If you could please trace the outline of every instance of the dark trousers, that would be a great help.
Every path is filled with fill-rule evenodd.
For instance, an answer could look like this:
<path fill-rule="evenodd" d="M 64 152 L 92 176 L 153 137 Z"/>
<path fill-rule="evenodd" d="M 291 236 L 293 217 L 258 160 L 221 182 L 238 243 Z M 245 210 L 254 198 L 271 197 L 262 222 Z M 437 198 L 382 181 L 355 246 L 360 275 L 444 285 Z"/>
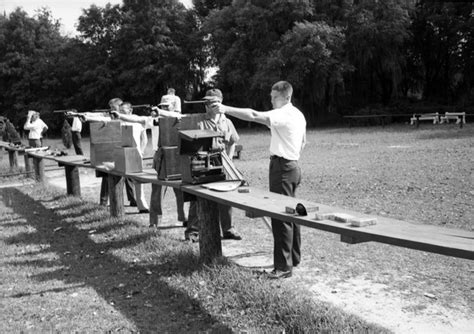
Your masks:
<path fill-rule="evenodd" d="M 275 219 L 272 219 L 272 228 L 274 240 L 274 268 L 278 270 L 287 271 L 298 265 L 301 259 L 301 244 L 300 225 Z M 273 157 L 270 162 L 269 176 L 270 184 L 270 191 L 288 196 L 294 197 L 297 188 L 301 181 L 301 171 L 297 161 L 292 161 L 277 157 Z"/>
<path fill-rule="evenodd" d="M 76 155 L 83 155 L 83 151 L 81 145 L 81 133 L 77 131 L 72 131 L 72 140 Z"/>
<path fill-rule="evenodd" d="M 152 185 L 152 193 L 151 198 L 153 199 L 150 203 L 150 213 L 155 215 L 162 216 L 163 212 L 162 211 L 162 199 L 164 195 L 163 192 L 163 187 L 160 185 Z M 184 222 L 186 219 L 184 211 L 184 203 L 183 194 L 181 190 L 177 188 L 172 188 L 176 198 L 178 221 Z"/>
<path fill-rule="evenodd" d="M 35 148 L 42 147 L 42 143 L 41 139 L 30 139 L 28 140 L 29 142 L 29 146 Z"/>
<path fill-rule="evenodd" d="M 103 177 L 102 177 L 100 193 L 100 204 L 103 205 L 107 205 L 109 195 L 108 178 L 109 177 L 105 176 Z M 129 178 L 125 178 L 125 186 L 126 190 L 127 198 L 131 203 L 136 203 L 134 191 L 133 184 L 132 180 Z"/>

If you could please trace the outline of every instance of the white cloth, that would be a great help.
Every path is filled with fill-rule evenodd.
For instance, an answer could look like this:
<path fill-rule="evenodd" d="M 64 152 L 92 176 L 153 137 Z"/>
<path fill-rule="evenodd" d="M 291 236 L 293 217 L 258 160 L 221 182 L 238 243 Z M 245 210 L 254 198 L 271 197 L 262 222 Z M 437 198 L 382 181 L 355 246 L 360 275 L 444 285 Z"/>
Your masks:
<path fill-rule="evenodd" d="M 306 126 L 306 120 L 300 110 L 293 106 L 291 102 L 280 108 L 269 111 L 271 136 L 270 149 L 270 153 L 273 155 L 279 156 L 289 160 L 297 160 L 300 158 L 300 154 L 305 136 Z"/>
<path fill-rule="evenodd" d="M 32 122 L 28 118 L 24 126 L 24 130 L 29 130 L 29 133 L 28 138 L 31 139 L 41 139 L 42 137 L 42 133 L 44 129 L 48 129 L 48 126 L 39 118 Z"/>
<path fill-rule="evenodd" d="M 73 117 L 72 125 L 71 127 L 71 131 L 80 132 L 82 131 L 82 123 L 78 117 Z"/>

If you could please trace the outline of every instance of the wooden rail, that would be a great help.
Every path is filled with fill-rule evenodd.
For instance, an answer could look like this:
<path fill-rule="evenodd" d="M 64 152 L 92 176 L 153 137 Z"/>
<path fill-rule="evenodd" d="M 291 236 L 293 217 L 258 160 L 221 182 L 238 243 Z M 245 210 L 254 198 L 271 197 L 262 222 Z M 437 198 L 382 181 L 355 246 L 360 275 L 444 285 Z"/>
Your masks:
<path fill-rule="evenodd" d="M 249 212 L 254 216 L 264 216 L 292 222 L 304 226 L 338 234 L 343 242 L 356 243 L 372 241 L 424 251 L 462 258 L 474 260 L 474 232 L 422 224 L 414 224 L 385 217 L 377 216 L 377 224 L 365 227 L 353 227 L 348 224 L 326 220 L 316 220 L 313 212 L 306 216 L 300 216 L 286 213 L 285 207 L 295 207 L 300 202 L 306 207 L 318 207 L 320 213 L 342 213 L 362 218 L 369 216 L 357 212 L 285 196 L 254 188 L 249 188 L 249 192 L 240 192 L 236 190 L 223 193 L 207 189 L 199 185 L 184 185 L 179 181 L 165 181 L 157 179 L 157 175 L 154 169 L 147 169 L 140 173 L 133 173 L 125 174 L 109 169 L 104 166 L 94 167 L 83 158 L 79 156 L 63 157 L 52 157 L 39 152 L 27 153 L 35 160 L 51 159 L 70 169 L 66 174 L 66 181 L 68 185 L 68 194 L 75 195 L 80 194 L 79 174 L 74 169 L 80 167 L 93 168 L 100 172 L 108 175 L 110 190 L 110 212 L 112 216 L 121 217 L 124 211 L 123 202 L 123 177 L 129 177 L 139 182 L 179 188 L 186 193 L 196 197 L 198 214 L 201 227 L 199 243 L 202 261 L 209 262 L 222 255 L 222 248 L 220 238 L 220 230 L 217 212 L 217 204 L 226 204 Z M 35 162 L 35 166 L 41 167 L 40 162 Z M 38 174 L 36 180 L 43 180 Z M 42 173 L 35 169 L 35 173 Z"/>

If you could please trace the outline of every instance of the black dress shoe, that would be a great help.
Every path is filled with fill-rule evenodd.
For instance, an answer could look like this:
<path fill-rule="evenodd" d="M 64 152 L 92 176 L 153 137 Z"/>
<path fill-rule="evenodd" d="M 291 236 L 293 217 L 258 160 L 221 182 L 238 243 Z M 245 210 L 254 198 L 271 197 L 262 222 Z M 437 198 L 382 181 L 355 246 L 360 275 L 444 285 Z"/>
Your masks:
<path fill-rule="evenodd" d="M 268 274 L 268 278 L 271 279 L 277 279 L 288 278 L 292 276 L 292 272 L 291 270 L 287 271 L 283 271 L 275 269 Z"/>
<path fill-rule="evenodd" d="M 223 239 L 241 240 L 242 240 L 242 237 L 238 234 L 236 232 L 228 231 L 223 234 Z"/>
<path fill-rule="evenodd" d="M 138 211 L 140 212 L 138 213 L 147 213 L 151 212 L 147 209 L 143 209 Z"/>

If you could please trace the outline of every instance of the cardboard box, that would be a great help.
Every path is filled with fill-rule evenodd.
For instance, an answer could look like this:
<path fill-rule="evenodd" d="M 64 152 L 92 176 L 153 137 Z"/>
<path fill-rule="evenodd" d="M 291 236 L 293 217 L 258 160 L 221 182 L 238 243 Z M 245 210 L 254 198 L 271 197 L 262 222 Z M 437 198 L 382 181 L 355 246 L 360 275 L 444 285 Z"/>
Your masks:
<path fill-rule="evenodd" d="M 139 152 L 138 148 L 134 147 L 115 147 L 114 152 L 115 170 L 125 173 L 134 173 L 143 171 L 143 166 L 142 157 Z"/>
<path fill-rule="evenodd" d="M 122 137 L 121 122 L 119 121 L 112 121 L 108 122 L 90 122 L 90 144 L 111 143 L 120 142 Z"/>
<path fill-rule="evenodd" d="M 142 125 L 138 124 L 123 124 L 121 127 L 122 130 L 121 135 L 121 146 L 124 147 L 136 147 L 140 148 L 141 136 L 143 129 Z"/>
<path fill-rule="evenodd" d="M 96 166 L 101 165 L 105 162 L 114 162 L 114 152 L 116 147 L 120 147 L 122 141 L 115 141 L 117 142 L 95 143 L 90 143 L 90 161 L 92 166 Z"/>
<path fill-rule="evenodd" d="M 159 123 L 159 146 L 164 147 L 175 146 L 179 146 L 179 131 L 184 130 L 189 130 L 198 129 L 198 123 L 205 118 L 205 113 L 200 113 L 198 114 L 184 114 L 180 121 L 175 118 L 160 118 Z"/>

